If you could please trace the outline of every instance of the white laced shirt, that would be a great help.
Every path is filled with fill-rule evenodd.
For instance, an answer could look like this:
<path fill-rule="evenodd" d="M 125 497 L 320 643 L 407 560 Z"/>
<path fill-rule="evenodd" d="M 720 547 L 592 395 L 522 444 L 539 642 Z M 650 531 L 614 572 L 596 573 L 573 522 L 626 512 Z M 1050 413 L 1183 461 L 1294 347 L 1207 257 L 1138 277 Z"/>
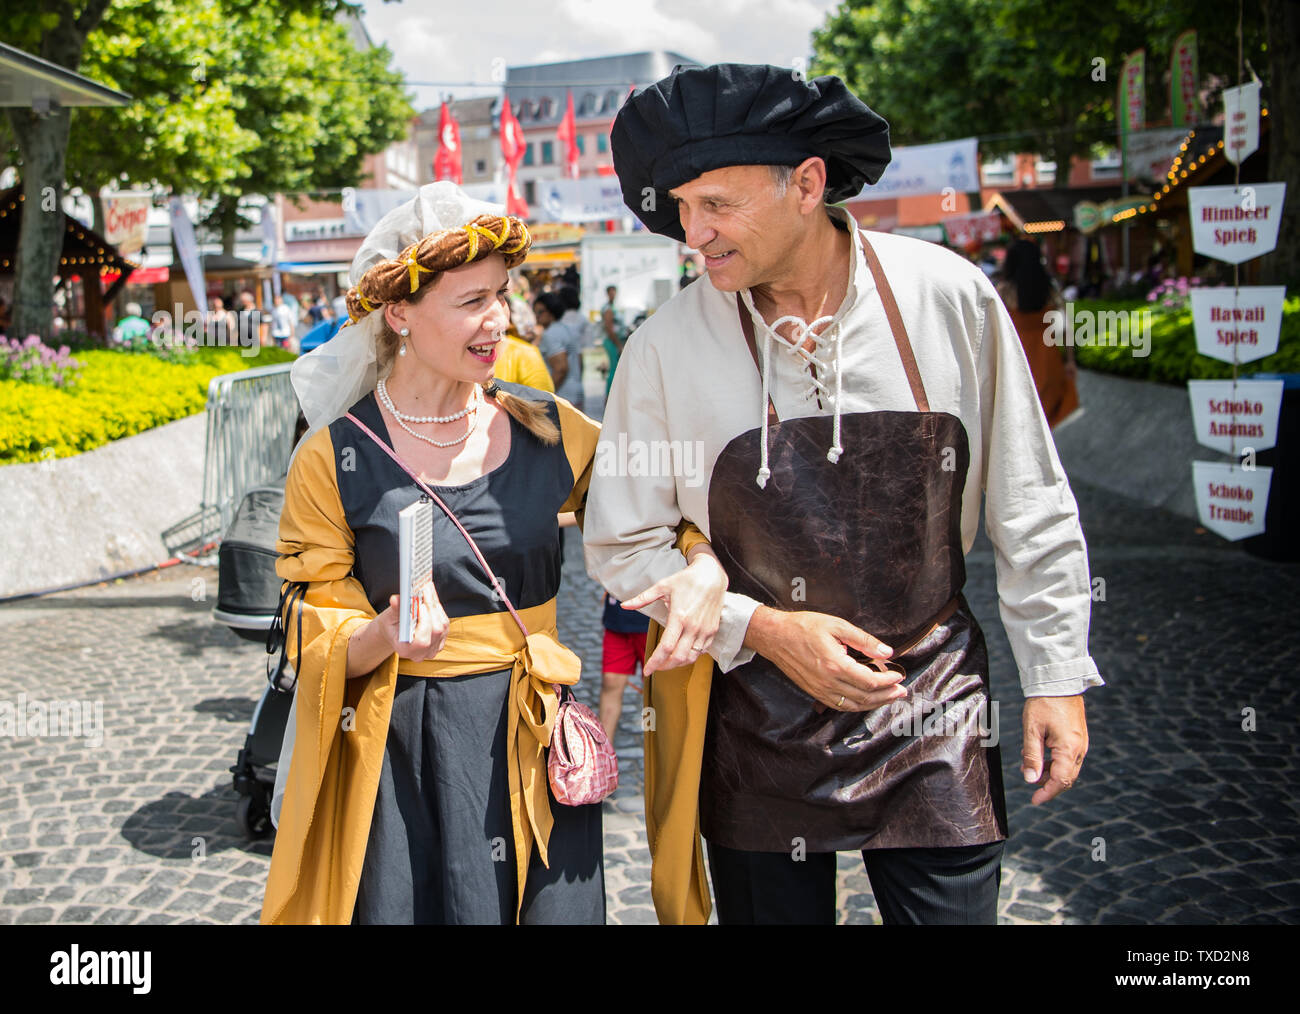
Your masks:
<path fill-rule="evenodd" d="M 853 253 L 848 292 L 837 312 L 810 325 L 817 339 L 809 353 L 770 331 L 746 290 L 740 294 L 754 325 L 762 371 L 756 370 L 741 330 L 735 294 L 718 291 L 706 276 L 679 292 L 629 337 L 610 390 L 584 518 L 585 557 L 589 574 L 619 600 L 629 598 L 687 565 L 675 544 L 677 524 L 685 517 L 709 537 L 708 492 L 714 461 L 738 434 L 766 425 L 766 393 L 781 419 L 860 412 L 916 410 L 911 390 L 853 221 L 840 209 L 829 209 L 852 229 Z M 921 240 L 874 232 L 868 234 L 899 305 L 932 412 L 949 412 L 962 421 L 969 441 L 970 463 L 963 494 L 961 524 L 963 551 L 969 553 L 978 531 L 981 500 L 995 556 L 1000 613 L 1014 654 L 1024 696 L 1070 696 L 1103 683 L 1087 646 L 1091 599 L 1087 552 L 1072 491 L 1057 455 L 1014 324 L 983 271 L 951 251 Z M 728 591 L 718 632 L 709 651 L 724 673 L 752 659 L 742 642 L 757 601 Z M 659 600 L 642 611 L 663 625 L 668 608 Z M 827 457 L 837 460 L 840 431 L 837 417 Z M 754 461 L 755 480 L 765 484 L 766 460 Z"/>

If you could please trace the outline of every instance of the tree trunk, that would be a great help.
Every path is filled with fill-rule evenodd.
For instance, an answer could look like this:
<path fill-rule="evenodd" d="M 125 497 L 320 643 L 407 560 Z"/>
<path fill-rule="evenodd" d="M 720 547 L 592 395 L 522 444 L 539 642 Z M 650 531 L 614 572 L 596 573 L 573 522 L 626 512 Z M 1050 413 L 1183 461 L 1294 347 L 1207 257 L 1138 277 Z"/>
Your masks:
<path fill-rule="evenodd" d="M 218 199 L 210 220 L 220 234 L 223 254 L 228 257 L 234 257 L 236 248 L 236 234 L 239 220 L 238 205 L 238 198 L 224 195 Z"/>
<path fill-rule="evenodd" d="M 64 232 L 64 218 L 61 206 L 70 123 L 70 110 L 53 103 L 48 113 L 40 117 L 28 108 L 5 109 L 21 155 L 24 210 L 15 259 L 14 307 L 12 329 L 15 335 L 37 334 L 47 339 L 52 331 L 53 308 L 52 297 Z M 78 15 L 69 5 L 58 5 L 58 20 L 41 38 L 40 57 L 75 72 L 80 65 L 86 36 L 98 26 L 111 0 L 87 0 Z"/>
<path fill-rule="evenodd" d="M 39 116 L 29 109 L 13 108 L 5 110 L 22 155 L 23 211 L 15 261 L 12 325 L 13 336 L 40 335 L 44 341 L 51 336 L 53 317 L 53 280 L 58 272 L 65 228 L 61 203 L 70 117 L 69 109 L 54 106 L 45 116 Z"/>
<path fill-rule="evenodd" d="M 1056 165 L 1056 171 L 1054 179 L 1054 189 L 1064 189 L 1068 187 L 1072 159 L 1076 146 L 1075 139 L 1072 131 L 1058 131 L 1050 135 L 1052 147 L 1051 156 Z"/>
<path fill-rule="evenodd" d="M 1300 285 L 1300 65 L 1284 40 L 1293 40 L 1300 36 L 1300 9 L 1290 0 L 1268 0 L 1265 6 L 1266 27 L 1269 44 L 1269 84 L 1266 104 L 1269 114 L 1269 182 L 1287 182 L 1288 190 L 1281 218 L 1277 248 L 1261 262 L 1261 281 L 1267 284 L 1290 286 L 1292 296 Z"/>

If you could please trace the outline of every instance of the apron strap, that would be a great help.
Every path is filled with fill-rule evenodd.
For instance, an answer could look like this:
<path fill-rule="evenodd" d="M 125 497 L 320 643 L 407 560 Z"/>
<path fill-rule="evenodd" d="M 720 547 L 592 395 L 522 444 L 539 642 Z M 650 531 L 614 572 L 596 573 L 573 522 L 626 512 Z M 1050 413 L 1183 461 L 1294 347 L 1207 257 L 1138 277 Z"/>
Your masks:
<path fill-rule="evenodd" d="M 745 308 L 738 292 L 736 296 L 737 309 L 743 334 L 750 353 L 761 378 L 762 370 L 758 355 L 752 318 Z M 779 420 L 769 392 L 767 407 L 769 423 L 774 424 Z"/>
<path fill-rule="evenodd" d="M 879 260 L 867 237 L 865 230 L 859 229 L 865 257 L 874 278 L 917 407 L 919 412 L 929 412 L 929 405 L 911 344 L 893 293 Z"/>
<path fill-rule="evenodd" d="M 893 293 L 879 260 L 866 235 L 866 231 L 859 228 L 864 254 L 876 284 L 918 411 L 929 412 L 929 405 L 911 344 Z M 751 356 L 760 374 L 762 369 L 757 350 L 753 322 L 738 292 L 736 296 L 737 310 L 743 334 Z M 769 393 L 768 405 L 769 421 L 777 422 L 777 415 Z"/>

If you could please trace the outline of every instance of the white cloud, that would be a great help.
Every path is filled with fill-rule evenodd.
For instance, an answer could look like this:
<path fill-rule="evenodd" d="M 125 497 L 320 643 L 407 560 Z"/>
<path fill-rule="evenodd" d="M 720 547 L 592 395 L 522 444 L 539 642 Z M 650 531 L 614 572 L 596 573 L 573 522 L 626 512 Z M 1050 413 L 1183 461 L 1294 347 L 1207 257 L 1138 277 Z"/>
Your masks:
<path fill-rule="evenodd" d="M 836 0 L 580 0 L 540 3 L 535 0 L 475 0 L 466 4 L 441 0 L 436 4 L 409 1 L 402 3 L 367 3 L 363 19 L 372 38 L 393 50 L 395 65 L 413 82 L 435 82 L 424 86 L 413 85 L 418 109 L 435 105 L 444 92 L 463 98 L 499 89 L 493 78 L 493 67 L 542 63 L 665 48 L 702 62 L 771 63 L 786 67 L 809 54 L 811 32 L 837 4 Z"/>

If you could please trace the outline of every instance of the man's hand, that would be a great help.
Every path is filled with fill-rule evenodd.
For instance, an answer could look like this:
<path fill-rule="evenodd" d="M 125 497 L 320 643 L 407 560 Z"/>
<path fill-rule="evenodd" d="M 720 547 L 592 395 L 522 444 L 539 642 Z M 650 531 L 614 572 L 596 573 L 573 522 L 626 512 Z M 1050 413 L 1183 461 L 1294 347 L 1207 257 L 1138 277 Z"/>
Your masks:
<path fill-rule="evenodd" d="M 662 597 L 669 609 L 669 615 L 656 649 L 643 664 L 643 674 L 647 676 L 660 669 L 671 669 L 692 664 L 709 648 L 718 629 L 729 578 L 707 545 L 702 544 L 692 549 L 688 566 L 667 578 L 657 582 L 638 595 L 621 603 L 624 609 L 638 609 Z"/>
<path fill-rule="evenodd" d="M 1050 773 L 1030 799 L 1033 805 L 1041 805 L 1072 786 L 1076 781 L 1088 747 L 1088 738 L 1083 698 L 1082 694 L 1062 697 L 1032 697 L 1027 699 L 1023 711 L 1022 775 L 1027 783 L 1039 783 L 1043 777 L 1044 746 L 1051 751 Z"/>
<path fill-rule="evenodd" d="M 906 688 L 896 685 L 905 677 L 894 671 L 882 673 L 854 661 L 848 654 L 848 648 L 853 648 L 872 658 L 889 659 L 893 650 L 868 633 L 839 618 L 813 611 L 783 612 L 761 605 L 753 612 L 743 644 L 777 665 L 791 681 L 827 707 L 844 712 L 862 712 L 873 710 L 907 695 Z"/>

